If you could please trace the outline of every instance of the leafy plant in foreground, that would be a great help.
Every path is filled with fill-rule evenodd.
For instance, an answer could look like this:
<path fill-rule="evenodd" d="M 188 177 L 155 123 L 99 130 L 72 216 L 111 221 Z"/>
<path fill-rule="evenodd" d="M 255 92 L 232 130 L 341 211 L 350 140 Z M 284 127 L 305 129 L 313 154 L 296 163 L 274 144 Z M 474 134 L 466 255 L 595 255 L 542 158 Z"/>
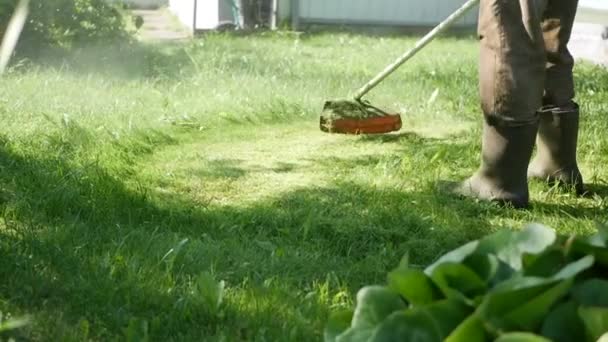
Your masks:
<path fill-rule="evenodd" d="M 325 332 L 325 341 L 416 341 L 425 342 L 540 341 L 605 341 L 608 328 L 608 228 L 602 227 L 591 237 L 559 237 L 552 229 L 539 225 L 531 225 L 520 231 L 503 231 L 469 243 L 445 255 L 424 270 L 412 268 L 405 262 L 388 275 L 388 286 L 370 286 L 359 290 L 355 311 L 336 312 L 330 319 Z"/>

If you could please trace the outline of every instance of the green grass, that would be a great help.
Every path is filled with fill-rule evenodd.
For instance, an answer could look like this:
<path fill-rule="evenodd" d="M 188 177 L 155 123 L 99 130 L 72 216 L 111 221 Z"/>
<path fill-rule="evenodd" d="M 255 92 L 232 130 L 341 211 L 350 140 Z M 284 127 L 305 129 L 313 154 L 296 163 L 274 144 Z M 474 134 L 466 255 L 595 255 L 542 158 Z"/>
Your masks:
<path fill-rule="evenodd" d="M 323 100 L 346 97 L 415 40 L 337 34 L 304 36 L 284 34 L 233 37 L 212 35 L 188 44 L 167 46 L 93 47 L 76 51 L 69 57 L 48 53 L 43 60 L 17 63 L 0 84 L 0 309 L 5 317 L 33 316 L 31 325 L 0 336 L 28 340 L 171 340 L 319 340 L 329 311 L 353 304 L 354 295 L 361 285 L 384 282 L 384 276 L 408 250 L 412 263 L 423 265 L 462 243 L 504 227 L 518 228 L 530 221 L 542 222 L 563 232 L 589 233 L 597 221 L 608 221 L 608 137 L 608 71 L 588 65 L 576 66 L 578 95 L 583 111 L 580 146 L 581 169 L 597 195 L 583 199 L 532 183 L 533 210 L 515 211 L 445 196 L 436 189 L 437 181 L 466 178 L 478 165 L 480 125 L 476 80 L 476 41 L 469 39 L 445 38 L 433 44 L 368 96 L 372 103 L 403 112 L 404 128 L 399 134 L 363 137 L 329 135 L 319 132 L 317 120 Z M 219 310 L 214 310 L 199 290 L 201 273 L 226 282 L 225 298 Z"/>

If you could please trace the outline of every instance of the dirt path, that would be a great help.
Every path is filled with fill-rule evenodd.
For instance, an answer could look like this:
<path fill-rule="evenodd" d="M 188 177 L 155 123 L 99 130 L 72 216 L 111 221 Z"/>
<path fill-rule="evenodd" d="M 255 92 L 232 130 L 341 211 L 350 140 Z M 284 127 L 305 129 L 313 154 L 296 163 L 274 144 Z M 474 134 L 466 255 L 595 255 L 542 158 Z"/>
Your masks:
<path fill-rule="evenodd" d="M 184 28 L 180 26 L 179 22 L 172 15 L 167 9 L 158 9 L 154 10 L 134 10 L 132 14 L 141 16 L 145 22 L 140 29 L 138 35 L 141 40 L 146 41 L 171 41 L 184 40 L 190 38 L 191 34 Z"/>

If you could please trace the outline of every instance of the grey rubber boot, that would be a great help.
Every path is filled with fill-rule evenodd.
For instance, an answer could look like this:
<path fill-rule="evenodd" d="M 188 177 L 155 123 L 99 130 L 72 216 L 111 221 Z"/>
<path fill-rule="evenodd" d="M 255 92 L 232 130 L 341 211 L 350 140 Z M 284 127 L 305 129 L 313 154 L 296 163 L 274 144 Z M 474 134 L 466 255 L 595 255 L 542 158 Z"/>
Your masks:
<path fill-rule="evenodd" d="M 575 189 L 577 194 L 584 194 L 583 179 L 577 164 L 577 158 L 576 160 L 579 125 L 579 108 L 576 103 L 572 103 L 572 105 L 565 108 L 553 107 L 545 107 L 539 112 L 540 120 L 537 141 L 537 155 L 532 162 L 528 170 L 528 176 L 532 178 L 544 180 L 551 184 L 559 184 L 563 186 Z"/>
<path fill-rule="evenodd" d="M 474 175 L 458 186 L 455 192 L 461 195 L 513 206 L 517 208 L 526 208 L 529 204 L 529 195 L 527 177 L 527 169 L 531 156 L 538 127 L 537 123 L 513 127 L 503 126 L 493 126 L 484 121 L 482 144 L 482 159 L 480 168 Z"/>

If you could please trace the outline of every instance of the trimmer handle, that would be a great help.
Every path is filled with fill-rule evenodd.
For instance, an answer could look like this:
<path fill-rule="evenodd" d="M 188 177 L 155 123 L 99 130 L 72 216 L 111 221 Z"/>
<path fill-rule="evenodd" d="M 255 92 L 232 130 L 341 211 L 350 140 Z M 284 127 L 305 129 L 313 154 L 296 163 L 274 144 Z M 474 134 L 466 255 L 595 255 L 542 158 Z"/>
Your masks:
<path fill-rule="evenodd" d="M 417 42 L 415 46 L 401 56 L 392 64 L 388 66 L 380 73 L 371 80 L 355 93 L 354 98 L 357 102 L 366 94 L 374 88 L 403 64 L 417 54 L 422 49 L 444 31 L 468 12 L 472 8 L 477 5 L 480 0 L 468 0 L 465 4 L 453 13 Z"/>

